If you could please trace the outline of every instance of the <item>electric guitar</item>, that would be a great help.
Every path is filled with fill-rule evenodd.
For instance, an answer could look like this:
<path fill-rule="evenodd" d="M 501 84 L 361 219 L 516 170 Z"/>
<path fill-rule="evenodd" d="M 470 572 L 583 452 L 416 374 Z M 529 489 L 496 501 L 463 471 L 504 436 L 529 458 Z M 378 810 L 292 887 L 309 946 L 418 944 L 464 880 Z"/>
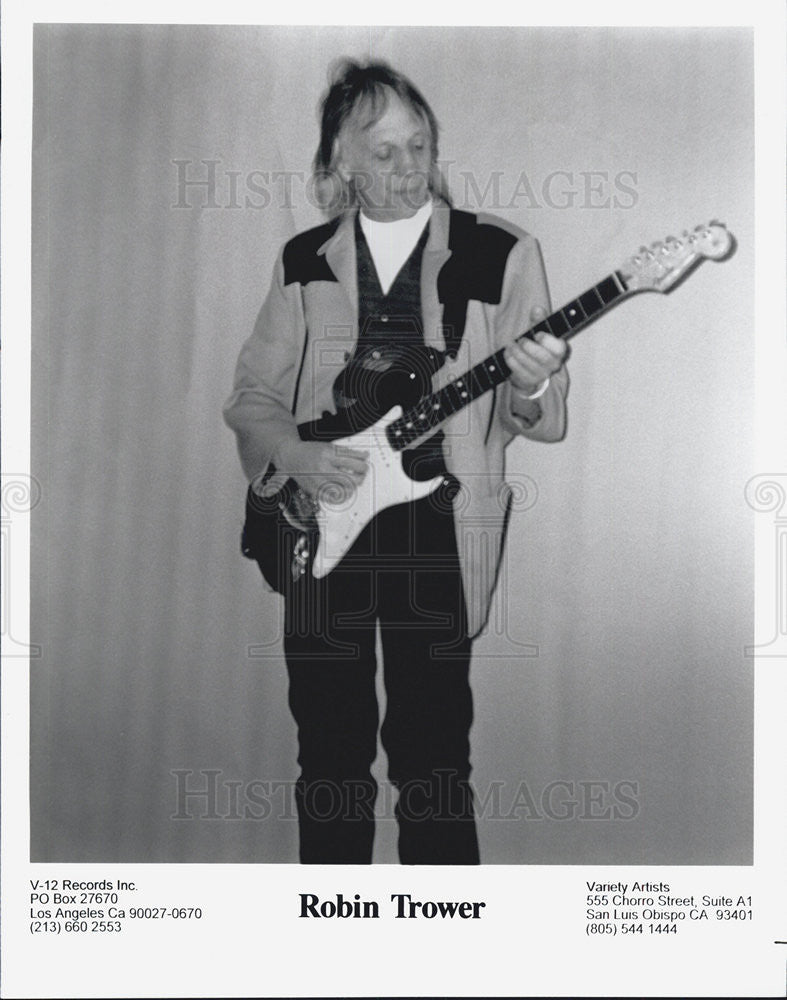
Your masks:
<path fill-rule="evenodd" d="M 298 428 L 302 439 L 327 441 L 368 452 L 368 467 L 363 483 L 324 489 L 317 498 L 309 495 L 291 478 L 278 487 L 276 469 L 268 468 L 260 494 L 249 491 L 242 545 L 243 554 L 257 560 L 268 584 L 282 593 L 311 567 L 314 578 L 323 578 L 341 561 L 361 532 L 377 513 L 391 506 L 418 500 L 432 493 L 443 481 L 442 474 L 418 480 L 405 469 L 407 454 L 437 432 L 442 422 L 506 380 L 510 374 L 502 348 L 433 392 L 430 380 L 446 359 L 440 352 L 414 343 L 388 354 L 383 346 L 366 345 L 337 379 L 333 394 L 346 406 Z M 566 339 L 630 295 L 645 291 L 667 292 L 704 258 L 719 260 L 728 254 L 734 241 L 724 225 L 714 222 L 643 248 L 608 276 L 518 337 L 531 338 L 543 330 Z"/>

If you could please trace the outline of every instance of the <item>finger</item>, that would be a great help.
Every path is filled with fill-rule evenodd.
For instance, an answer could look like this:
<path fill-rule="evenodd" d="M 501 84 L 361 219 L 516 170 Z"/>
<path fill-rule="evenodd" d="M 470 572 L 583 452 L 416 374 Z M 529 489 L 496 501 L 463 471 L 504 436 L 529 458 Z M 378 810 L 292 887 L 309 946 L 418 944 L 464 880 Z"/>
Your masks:
<path fill-rule="evenodd" d="M 534 325 L 547 317 L 547 309 L 541 305 L 536 305 L 531 309 L 530 316 L 531 323 Z"/>
<path fill-rule="evenodd" d="M 532 362 L 525 354 L 524 358 L 520 356 L 509 355 L 506 359 L 515 381 L 527 385 L 534 386 L 541 382 L 548 377 L 549 372 L 544 370 L 542 366 Z"/>
<path fill-rule="evenodd" d="M 368 468 L 365 463 L 347 459 L 337 459 L 334 463 L 331 475 L 336 473 L 356 479 L 363 478 Z"/>
<path fill-rule="evenodd" d="M 335 453 L 343 457 L 348 457 L 362 461 L 365 463 L 368 458 L 369 454 L 368 450 L 353 449 L 343 445 L 337 445 L 333 447 Z"/>
<path fill-rule="evenodd" d="M 568 346 L 558 340 L 556 345 L 537 342 L 527 341 L 523 346 L 523 351 L 525 356 L 547 369 L 550 374 L 554 372 L 564 364 Z"/>
<path fill-rule="evenodd" d="M 535 363 L 540 365 L 549 366 L 554 362 L 555 358 L 554 354 L 546 347 L 537 342 L 527 340 L 514 344 L 514 352 L 523 364 L 530 363 Z"/>
<path fill-rule="evenodd" d="M 546 351 L 543 357 L 536 356 L 528 351 L 523 350 L 512 353 L 511 357 L 507 359 L 510 367 L 515 376 L 515 380 L 536 384 L 545 381 L 559 365 Z"/>
<path fill-rule="evenodd" d="M 342 454 L 337 452 L 332 456 L 331 463 L 331 468 L 337 472 L 349 475 L 355 478 L 364 476 L 367 468 L 367 464 L 365 459 L 356 457 L 352 454 Z"/>
<path fill-rule="evenodd" d="M 550 352 L 555 357 L 561 359 L 565 357 L 568 347 L 567 342 L 546 332 L 540 332 L 535 335 L 535 342 Z"/>

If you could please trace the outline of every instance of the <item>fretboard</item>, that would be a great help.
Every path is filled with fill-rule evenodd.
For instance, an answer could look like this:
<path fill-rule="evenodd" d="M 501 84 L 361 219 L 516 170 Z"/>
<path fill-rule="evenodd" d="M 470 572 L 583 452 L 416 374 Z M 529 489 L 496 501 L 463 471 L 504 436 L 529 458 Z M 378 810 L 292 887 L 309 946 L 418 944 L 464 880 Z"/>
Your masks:
<path fill-rule="evenodd" d="M 481 396 L 506 380 L 511 373 L 504 356 L 506 348 L 502 348 L 438 390 L 424 397 L 385 429 L 388 442 L 394 450 L 401 450 Z M 566 338 L 597 317 L 627 293 L 627 289 L 621 274 L 616 271 L 521 335 L 517 340 L 532 339 L 538 332 L 547 332 L 562 338 Z"/>

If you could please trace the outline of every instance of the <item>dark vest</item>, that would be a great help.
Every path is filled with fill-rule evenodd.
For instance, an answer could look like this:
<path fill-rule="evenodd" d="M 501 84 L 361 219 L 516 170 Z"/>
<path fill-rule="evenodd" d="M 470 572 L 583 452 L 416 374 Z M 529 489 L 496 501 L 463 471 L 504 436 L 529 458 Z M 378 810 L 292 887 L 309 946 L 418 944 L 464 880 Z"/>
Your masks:
<path fill-rule="evenodd" d="M 382 346 L 410 344 L 425 348 L 422 317 L 420 284 L 422 259 L 429 232 L 428 223 L 411 254 L 399 271 L 387 293 L 383 293 L 366 239 L 360 226 L 359 213 L 355 225 L 358 291 L 359 347 L 368 348 L 375 344 Z M 438 431 L 419 445 L 402 453 L 403 467 L 410 477 L 419 480 L 447 474 L 442 451 L 443 431 Z"/>

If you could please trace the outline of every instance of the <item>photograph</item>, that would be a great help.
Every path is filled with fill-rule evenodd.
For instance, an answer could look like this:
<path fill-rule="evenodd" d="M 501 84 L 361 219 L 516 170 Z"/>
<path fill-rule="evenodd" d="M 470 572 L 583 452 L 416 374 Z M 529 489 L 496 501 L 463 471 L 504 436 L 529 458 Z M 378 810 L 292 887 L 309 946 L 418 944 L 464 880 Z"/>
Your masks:
<path fill-rule="evenodd" d="M 751 864 L 752 853 L 752 557 L 744 486 L 752 476 L 753 212 L 752 32 L 747 28 L 413 28 L 40 24 L 34 26 L 32 474 L 41 498 L 31 513 L 31 635 L 42 653 L 31 661 L 31 858 L 36 861 L 393 864 Z M 689 63 L 692 87 L 674 84 Z"/>

